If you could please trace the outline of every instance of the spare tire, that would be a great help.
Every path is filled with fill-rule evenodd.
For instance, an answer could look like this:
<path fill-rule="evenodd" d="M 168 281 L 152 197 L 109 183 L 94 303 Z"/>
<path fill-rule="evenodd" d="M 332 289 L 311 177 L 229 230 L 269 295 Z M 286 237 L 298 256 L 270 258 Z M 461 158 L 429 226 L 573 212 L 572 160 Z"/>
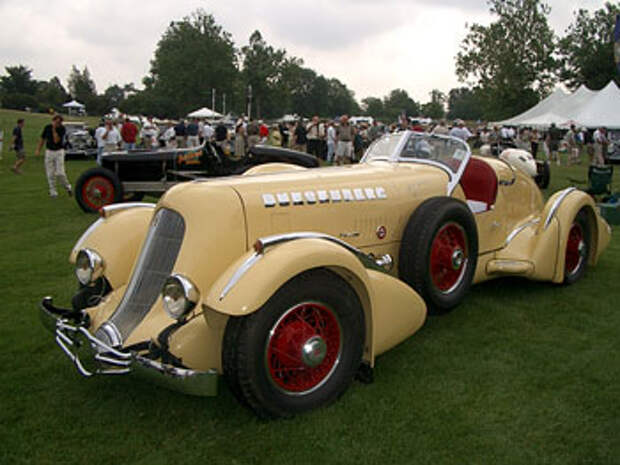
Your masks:
<path fill-rule="evenodd" d="M 86 171 L 78 178 L 75 188 L 75 196 L 78 204 L 86 213 L 95 213 L 101 208 L 106 205 L 123 201 L 123 192 L 121 183 L 116 173 L 108 169 L 100 167 L 95 167 Z"/>
<path fill-rule="evenodd" d="M 548 161 L 537 161 L 537 174 L 534 179 L 536 183 L 540 189 L 544 189 L 548 188 L 550 181 L 550 167 Z"/>
<path fill-rule="evenodd" d="M 465 203 L 449 197 L 437 197 L 426 200 L 413 212 L 404 231 L 399 256 L 399 277 L 419 293 L 426 303 L 430 314 L 439 314 L 447 312 L 456 306 L 462 301 L 472 282 L 477 263 L 478 249 L 478 240 L 477 227 L 471 211 Z"/>

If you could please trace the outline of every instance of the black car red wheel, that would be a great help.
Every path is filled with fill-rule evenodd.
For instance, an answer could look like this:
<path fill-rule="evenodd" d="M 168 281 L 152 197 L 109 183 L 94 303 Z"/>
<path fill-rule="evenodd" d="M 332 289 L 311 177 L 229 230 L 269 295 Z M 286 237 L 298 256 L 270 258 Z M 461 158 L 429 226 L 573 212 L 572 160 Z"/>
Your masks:
<path fill-rule="evenodd" d="M 81 193 L 82 198 L 85 203 L 91 210 L 95 211 L 104 206 L 113 203 L 115 196 L 115 189 L 113 184 L 109 178 L 102 176 L 94 176 L 87 179 L 82 186 Z"/>
<path fill-rule="evenodd" d="M 590 251 L 591 235 L 590 226 L 586 212 L 583 208 L 576 216 L 573 221 L 568 232 L 565 254 L 564 282 L 567 284 L 572 284 L 581 278 L 585 272 Z"/>
<path fill-rule="evenodd" d="M 270 378 L 276 387 L 284 392 L 292 394 L 302 394 L 311 392 L 321 386 L 332 374 L 338 362 L 342 349 L 341 328 L 336 314 L 328 307 L 317 302 L 305 302 L 296 305 L 284 313 L 270 331 L 266 349 L 266 367 Z"/>
<path fill-rule="evenodd" d="M 423 202 L 412 214 L 404 231 L 399 256 L 399 277 L 411 286 L 425 300 L 429 313 L 436 314 L 447 312 L 460 303 L 470 287 L 477 263 L 478 243 L 477 227 L 472 214 L 466 204 L 458 200 L 446 197 L 436 197 Z"/>
<path fill-rule="evenodd" d="M 118 177 L 113 171 L 100 167 L 96 167 L 86 171 L 80 176 L 76 182 L 75 196 L 78 203 L 83 210 L 91 213 L 96 212 L 102 207 L 106 205 L 119 202 L 123 200 L 122 186 Z"/>
<path fill-rule="evenodd" d="M 335 273 L 322 269 L 314 269 L 297 276 L 285 284 L 258 310 L 247 316 L 229 318 L 224 337 L 222 353 L 222 364 L 225 378 L 231 390 L 240 401 L 263 417 L 286 417 L 325 405 L 336 399 L 346 390 L 361 365 L 365 331 L 364 314 L 358 296 L 345 280 Z"/>

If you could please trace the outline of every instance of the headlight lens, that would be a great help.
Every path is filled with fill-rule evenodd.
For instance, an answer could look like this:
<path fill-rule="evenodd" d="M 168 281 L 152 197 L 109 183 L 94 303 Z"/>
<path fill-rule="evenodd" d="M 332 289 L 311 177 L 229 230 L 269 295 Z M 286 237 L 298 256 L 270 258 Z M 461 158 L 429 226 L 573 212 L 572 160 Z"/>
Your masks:
<path fill-rule="evenodd" d="M 76 266 L 75 270 L 76 276 L 80 283 L 84 285 L 89 285 L 103 275 L 104 265 L 103 260 L 99 254 L 91 249 L 81 249 L 78 253 L 76 259 Z"/>
<path fill-rule="evenodd" d="M 181 275 L 175 274 L 169 277 L 165 282 L 162 291 L 163 306 L 167 314 L 172 318 L 178 320 L 194 308 L 200 298 L 199 293 L 195 285 L 187 278 Z"/>

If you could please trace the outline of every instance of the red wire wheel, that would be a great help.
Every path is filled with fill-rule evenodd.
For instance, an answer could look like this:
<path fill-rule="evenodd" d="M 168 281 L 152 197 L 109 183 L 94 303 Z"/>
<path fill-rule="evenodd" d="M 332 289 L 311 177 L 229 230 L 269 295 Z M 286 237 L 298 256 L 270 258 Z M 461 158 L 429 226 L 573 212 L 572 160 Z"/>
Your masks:
<path fill-rule="evenodd" d="M 325 383 L 334 371 L 339 362 L 342 350 L 342 335 L 339 320 L 333 311 L 326 306 L 316 302 L 304 302 L 293 307 L 284 313 L 270 331 L 266 347 L 266 367 L 270 381 L 281 391 L 287 394 L 298 395 L 307 394 L 317 389 Z"/>
<path fill-rule="evenodd" d="M 585 258 L 585 253 L 586 247 L 584 231 L 580 223 L 574 222 L 571 227 L 568 237 L 565 258 L 565 274 L 570 276 L 576 273 L 580 268 Z"/>
<path fill-rule="evenodd" d="M 467 238 L 464 229 L 456 223 L 451 222 L 444 225 L 439 229 L 434 238 L 431 245 L 430 258 L 430 275 L 434 286 L 443 293 L 449 293 L 455 289 L 460 283 L 465 273 L 468 261 Z"/>
<path fill-rule="evenodd" d="M 84 203 L 90 208 L 95 211 L 104 206 L 113 203 L 116 195 L 114 186 L 111 180 L 104 176 L 94 176 L 87 179 L 82 186 L 81 193 Z"/>

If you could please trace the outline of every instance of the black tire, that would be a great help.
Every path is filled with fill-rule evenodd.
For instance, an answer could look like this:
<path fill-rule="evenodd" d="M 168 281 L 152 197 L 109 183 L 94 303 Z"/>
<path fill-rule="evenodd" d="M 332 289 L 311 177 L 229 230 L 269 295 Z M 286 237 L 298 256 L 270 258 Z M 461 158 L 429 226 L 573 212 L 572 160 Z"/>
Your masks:
<path fill-rule="evenodd" d="M 545 161 L 543 162 L 537 160 L 537 175 L 535 179 L 536 184 L 538 185 L 540 189 L 547 189 L 549 185 L 550 181 L 550 168 L 549 163 Z"/>
<path fill-rule="evenodd" d="M 462 301 L 470 286 L 476 269 L 478 250 L 478 237 L 476 223 L 470 210 L 463 202 L 447 197 L 439 197 L 426 200 L 413 212 L 404 231 L 399 256 L 399 277 L 418 292 L 426 303 L 429 314 L 440 314 L 448 312 Z"/>
<path fill-rule="evenodd" d="M 353 379 L 361 363 L 363 350 L 365 327 L 363 310 L 357 295 L 341 277 L 327 270 L 316 269 L 304 273 L 292 279 L 279 289 L 260 309 L 248 316 L 229 318 L 223 342 L 222 363 L 225 378 L 233 394 L 262 418 L 288 417 L 329 404 L 343 394 Z"/>
<path fill-rule="evenodd" d="M 123 192 L 121 183 L 117 175 L 113 171 L 100 167 L 96 167 L 87 170 L 81 174 L 76 183 L 75 188 L 75 196 L 78 204 L 86 213 L 95 213 L 102 207 L 109 204 L 123 201 Z"/>
<path fill-rule="evenodd" d="M 592 237 L 592 232 L 586 209 L 582 208 L 575 217 L 569 229 L 565 254 L 565 261 L 564 284 L 570 285 L 576 282 L 582 278 L 586 271 L 591 251 Z"/>

